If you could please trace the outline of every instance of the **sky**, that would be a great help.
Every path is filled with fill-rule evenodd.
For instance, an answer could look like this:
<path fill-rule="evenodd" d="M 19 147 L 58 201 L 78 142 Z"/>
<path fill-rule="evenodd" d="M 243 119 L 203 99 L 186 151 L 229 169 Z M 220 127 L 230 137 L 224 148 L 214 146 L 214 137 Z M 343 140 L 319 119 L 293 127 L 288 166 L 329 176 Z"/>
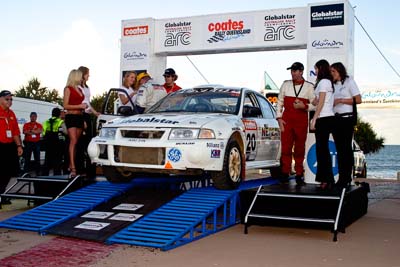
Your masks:
<path fill-rule="evenodd" d="M 260 10 L 306 7 L 308 3 L 327 2 L 315 0 L 283 0 L 279 1 L 265 0 L 240 1 L 228 0 L 179 1 L 175 0 L 163 1 L 149 0 L 145 2 L 121 0 L 108 1 L 104 0 L 69 1 L 29 0 L 1 0 L 0 5 L 0 89 L 17 90 L 33 77 L 38 78 L 42 85 L 51 89 L 58 89 L 61 95 L 66 82 L 69 71 L 82 65 L 89 67 L 91 72 L 89 83 L 93 95 L 101 94 L 110 88 L 119 86 L 121 20 L 151 17 L 157 19 Z M 210 83 L 241 86 L 257 89 L 263 86 L 263 72 L 267 71 L 279 87 L 284 80 L 290 79 L 290 73 L 285 69 L 295 61 L 307 62 L 306 50 L 282 51 L 190 56 L 190 58 Z M 394 67 L 400 73 L 400 38 L 397 27 L 400 2 L 385 0 L 354 0 L 350 3 L 355 7 L 355 14 Z M 394 73 L 369 40 L 359 25 L 355 21 L 355 67 L 354 76 L 361 90 L 375 88 L 400 88 L 400 78 Z M 378 135 L 386 138 L 386 144 L 400 144 L 400 131 L 392 130 L 393 120 L 400 122 L 400 110 L 389 109 L 372 112 L 364 111 L 360 112 L 363 119 L 371 123 Z M 168 58 L 167 66 L 175 69 L 179 75 L 178 84 L 183 87 L 206 83 L 185 56 Z"/>

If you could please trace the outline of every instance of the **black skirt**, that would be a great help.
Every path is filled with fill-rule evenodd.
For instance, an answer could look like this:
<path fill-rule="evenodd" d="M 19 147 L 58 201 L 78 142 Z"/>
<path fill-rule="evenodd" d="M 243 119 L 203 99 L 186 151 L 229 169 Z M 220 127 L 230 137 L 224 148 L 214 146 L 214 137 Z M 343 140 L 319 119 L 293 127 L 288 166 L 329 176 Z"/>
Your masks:
<path fill-rule="evenodd" d="M 13 142 L 11 143 L 0 143 L 0 172 L 1 172 L 0 176 L 5 177 L 12 177 L 17 175 L 19 170 L 19 160 L 18 155 L 17 148 L 16 144 Z"/>

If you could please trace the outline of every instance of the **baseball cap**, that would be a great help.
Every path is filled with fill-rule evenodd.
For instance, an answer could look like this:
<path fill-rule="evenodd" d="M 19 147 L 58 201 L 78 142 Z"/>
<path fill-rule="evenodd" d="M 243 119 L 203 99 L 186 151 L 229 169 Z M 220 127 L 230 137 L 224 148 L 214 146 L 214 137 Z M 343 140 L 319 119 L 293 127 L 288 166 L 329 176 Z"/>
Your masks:
<path fill-rule="evenodd" d="M 304 65 L 302 63 L 298 62 L 294 62 L 291 66 L 286 69 L 289 70 L 304 70 Z"/>
<path fill-rule="evenodd" d="M 11 96 L 13 95 L 10 91 L 6 90 L 4 90 L 0 92 L 0 97 Z"/>
<path fill-rule="evenodd" d="M 176 74 L 175 70 L 171 68 L 167 68 L 164 73 L 163 76 L 168 75 L 176 75 Z"/>

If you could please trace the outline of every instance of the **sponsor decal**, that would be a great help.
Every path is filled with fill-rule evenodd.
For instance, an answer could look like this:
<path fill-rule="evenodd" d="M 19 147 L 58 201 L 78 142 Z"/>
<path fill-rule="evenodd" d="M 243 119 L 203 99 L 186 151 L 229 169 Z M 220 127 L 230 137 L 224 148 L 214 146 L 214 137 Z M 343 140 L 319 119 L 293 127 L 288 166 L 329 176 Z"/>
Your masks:
<path fill-rule="evenodd" d="M 311 9 L 311 27 L 322 27 L 327 26 L 344 25 L 344 4 L 342 3 L 340 4 L 335 4 L 319 6 L 312 6 Z"/>
<path fill-rule="evenodd" d="M 261 139 L 264 140 L 278 140 L 280 136 L 280 132 L 278 128 L 271 127 L 267 127 L 269 126 L 265 124 L 264 127 L 260 127 L 261 133 Z"/>
<path fill-rule="evenodd" d="M 213 150 L 215 149 L 211 150 L 211 158 L 220 158 L 221 152 L 221 150 L 217 149 Z"/>
<path fill-rule="evenodd" d="M 255 121 L 253 120 L 248 120 L 244 119 L 241 121 L 243 121 L 245 128 L 246 132 L 248 130 L 257 130 L 257 125 Z"/>
<path fill-rule="evenodd" d="M 109 225 L 111 224 L 109 223 L 98 222 L 92 221 L 86 221 L 74 227 L 75 228 L 77 228 L 89 230 L 93 230 L 98 231 L 104 228 Z"/>
<path fill-rule="evenodd" d="M 168 161 L 165 165 L 164 168 L 167 169 L 173 169 L 173 168 L 172 164 Z"/>
<path fill-rule="evenodd" d="M 210 143 L 206 143 L 207 148 L 219 148 L 220 146 L 220 144 Z"/>
<path fill-rule="evenodd" d="M 110 220 L 127 221 L 131 221 L 131 222 L 136 220 L 143 216 L 142 214 L 124 213 L 119 213 L 113 216 L 114 217 L 109 218 Z"/>
<path fill-rule="evenodd" d="M 341 41 L 325 39 L 321 40 L 314 40 L 311 45 L 315 48 L 318 49 L 336 49 L 340 48 L 344 46 L 344 43 Z"/>
<path fill-rule="evenodd" d="M 140 118 L 132 118 L 124 119 L 119 122 L 120 124 L 137 123 L 152 123 L 171 124 L 176 124 L 180 122 L 166 119 L 160 119 L 155 117 L 149 118 L 142 118 L 138 117 Z"/>
<path fill-rule="evenodd" d="M 143 25 L 143 26 L 125 27 L 123 30 L 123 34 L 124 36 L 128 36 L 143 35 L 148 34 L 149 30 L 149 26 L 147 25 Z"/>
<path fill-rule="evenodd" d="M 309 149 L 306 160 L 307 160 L 307 163 L 310 170 L 313 174 L 316 174 L 317 170 L 316 148 L 316 144 L 313 144 Z M 329 149 L 331 157 L 332 163 L 332 168 L 333 174 L 335 177 L 338 173 L 338 167 L 337 154 L 336 147 L 333 141 L 329 140 Z"/>
<path fill-rule="evenodd" d="M 100 140 L 98 139 L 93 142 L 98 143 L 105 143 L 108 141 L 106 140 Z"/>
<path fill-rule="evenodd" d="M 130 142 L 145 143 L 146 141 L 146 139 L 133 138 L 129 138 L 128 141 Z"/>
<path fill-rule="evenodd" d="M 265 30 L 264 41 L 272 41 L 287 40 L 291 40 L 295 38 L 294 34 L 296 30 L 296 14 L 280 14 L 278 15 L 266 15 L 264 18 L 264 24 Z"/>
<path fill-rule="evenodd" d="M 173 148 L 168 151 L 168 155 L 167 155 L 169 160 L 173 162 L 179 162 L 182 156 L 182 154 L 180 150 L 176 148 Z"/>
<path fill-rule="evenodd" d="M 176 145 L 193 145 L 196 143 L 192 142 L 177 142 Z"/>
<path fill-rule="evenodd" d="M 165 35 L 166 33 L 164 44 L 165 47 L 170 47 L 182 45 L 187 45 L 191 44 L 191 41 L 190 41 L 192 33 L 191 34 L 192 29 L 191 22 L 183 21 L 184 22 L 181 21 L 177 22 L 169 22 L 164 25 L 165 29 Z"/>
<path fill-rule="evenodd" d="M 85 214 L 80 217 L 86 218 L 101 219 L 105 219 L 110 216 L 114 214 L 113 212 L 104 212 L 96 211 L 92 211 L 90 212 Z"/>
<path fill-rule="evenodd" d="M 143 207 L 145 205 L 141 204 L 126 203 L 122 203 L 112 208 L 114 210 L 122 210 L 135 211 Z"/>
<path fill-rule="evenodd" d="M 236 21 L 229 18 L 227 21 L 212 22 L 208 24 L 208 31 L 214 35 L 207 40 L 208 43 L 214 43 L 230 41 L 238 39 L 243 37 L 251 33 L 251 29 L 246 28 L 243 20 Z"/>
<path fill-rule="evenodd" d="M 145 53 L 134 51 L 130 51 L 132 52 L 125 52 L 123 56 L 124 59 L 127 60 L 142 60 L 147 58 L 149 56 Z"/>

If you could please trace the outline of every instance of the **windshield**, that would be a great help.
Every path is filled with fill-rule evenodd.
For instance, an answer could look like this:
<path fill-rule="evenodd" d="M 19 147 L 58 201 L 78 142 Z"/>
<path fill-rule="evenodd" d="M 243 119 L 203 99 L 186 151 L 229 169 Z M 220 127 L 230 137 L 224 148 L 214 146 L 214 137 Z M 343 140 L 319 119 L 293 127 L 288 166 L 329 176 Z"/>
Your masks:
<path fill-rule="evenodd" d="M 193 89 L 182 89 L 170 94 L 152 107 L 146 113 L 180 112 L 224 113 L 231 114 L 237 114 L 240 106 L 240 90 L 236 89 L 225 89 L 195 88 Z"/>

